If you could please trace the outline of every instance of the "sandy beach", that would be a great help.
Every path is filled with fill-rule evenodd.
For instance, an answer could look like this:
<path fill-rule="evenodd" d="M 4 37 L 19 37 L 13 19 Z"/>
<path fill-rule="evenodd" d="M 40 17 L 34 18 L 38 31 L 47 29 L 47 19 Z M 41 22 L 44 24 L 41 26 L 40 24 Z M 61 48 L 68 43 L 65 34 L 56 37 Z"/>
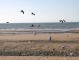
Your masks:
<path fill-rule="evenodd" d="M 52 57 L 46 56 L 36 56 L 38 57 L 34 56 L 22 56 L 24 57 L 20 56 L 15 56 L 17 57 L 11 56 L 5 56 L 7 57 L 3 56 L 1 58 L 0 56 L 0 60 L 65 60 L 65 57 L 54 57 L 50 56 Z M 79 57 L 68 57 L 67 60 L 79 60 Z"/>
<path fill-rule="evenodd" d="M 34 51 L 38 51 L 37 52 L 42 50 L 43 51 L 53 51 L 54 48 L 58 53 L 61 52 L 65 52 L 65 51 L 68 52 L 69 55 L 69 50 L 71 52 L 75 52 L 77 55 L 78 53 L 79 55 L 78 51 L 79 52 L 79 51 L 76 50 L 78 50 L 79 50 L 79 48 L 78 48 L 79 46 L 78 41 L 79 43 L 79 33 L 78 33 L 79 31 L 76 32 L 72 31 L 73 32 L 74 33 L 70 33 L 71 31 L 69 33 L 69 31 L 64 33 L 48 33 L 50 32 L 46 33 L 48 32 L 44 33 L 38 33 L 35 35 L 31 33 L 29 34 L 22 34 L 24 33 L 20 34 L 10 33 L 6 33 L 2 34 L 1 32 L 4 32 L 4 31 L 0 31 L 1 34 L 0 35 L 0 51 L 6 52 L 6 56 L 4 53 L 0 56 L 0 60 L 53 60 L 51 59 L 56 60 L 64 60 L 64 59 L 64 55 L 62 54 L 61 56 L 63 56 L 63 57 L 60 57 L 59 58 L 59 54 L 57 58 L 56 56 L 50 56 L 44 57 L 46 56 L 42 57 L 44 56 L 39 56 L 38 52 L 37 55 L 38 56 L 37 58 L 35 53 L 37 53 Z M 11 55 L 13 56 L 7 56 L 7 52 L 12 52 L 14 51 L 19 52 L 23 52 L 20 54 L 24 54 L 23 56 L 19 56 L 15 55 L 17 56 Z M 35 55 L 35 56 L 27 56 L 27 53 L 24 52 L 26 51 L 30 51 L 30 52 L 33 51 Z M 68 56 L 68 59 L 66 60 L 79 60 L 79 58 L 77 57 L 72 57 Z M 49 36 L 52 36 L 52 41 L 48 42 L 49 40 Z M 62 48 L 63 45 L 66 45 L 66 49 L 64 50 Z M 14 32 L 9 30 L 8 30 L 6 31 L 5 32 L 9 31 L 7 32 Z M 31 32 L 36 32 L 34 31 L 28 31 Z M 21 31 L 24 32 L 28 32 L 26 31 Z M 31 53 L 28 53 L 28 55 L 29 54 Z M 18 32 L 17 30 L 16 32 Z M 75 51 L 77 51 L 76 53 Z"/>

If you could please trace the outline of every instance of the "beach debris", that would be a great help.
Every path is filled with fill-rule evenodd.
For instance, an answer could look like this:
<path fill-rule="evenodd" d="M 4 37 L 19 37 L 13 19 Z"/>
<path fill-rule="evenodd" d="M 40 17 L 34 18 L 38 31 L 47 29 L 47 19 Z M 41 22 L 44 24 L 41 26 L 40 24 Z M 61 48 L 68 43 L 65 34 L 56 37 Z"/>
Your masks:
<path fill-rule="evenodd" d="M 49 40 L 51 41 L 52 40 L 52 36 L 49 36 Z"/>
<path fill-rule="evenodd" d="M 26 56 L 26 53 L 21 53 L 22 56 Z"/>
<path fill-rule="evenodd" d="M 63 45 L 62 48 L 65 49 L 65 48 L 70 46 L 64 45 Z"/>
<path fill-rule="evenodd" d="M 40 47 L 38 44 L 36 47 L 37 50 L 41 48 Z"/>
<path fill-rule="evenodd" d="M 55 48 L 51 49 L 54 51 L 55 51 Z"/>
<path fill-rule="evenodd" d="M 66 46 L 64 45 L 62 46 L 63 50 Z"/>
<path fill-rule="evenodd" d="M 19 11 L 22 12 L 24 15 L 24 11 L 23 10 Z"/>
<path fill-rule="evenodd" d="M 66 22 L 64 19 L 63 20 L 59 20 L 59 22 L 63 23 Z"/>
<path fill-rule="evenodd" d="M 70 56 L 73 56 L 75 54 L 72 52 L 71 51 Z"/>
<path fill-rule="evenodd" d="M 32 12 L 31 14 L 35 16 L 36 15 Z"/>
<path fill-rule="evenodd" d="M 31 45 L 32 43 L 33 42 L 29 40 L 28 43 L 29 44 Z"/>

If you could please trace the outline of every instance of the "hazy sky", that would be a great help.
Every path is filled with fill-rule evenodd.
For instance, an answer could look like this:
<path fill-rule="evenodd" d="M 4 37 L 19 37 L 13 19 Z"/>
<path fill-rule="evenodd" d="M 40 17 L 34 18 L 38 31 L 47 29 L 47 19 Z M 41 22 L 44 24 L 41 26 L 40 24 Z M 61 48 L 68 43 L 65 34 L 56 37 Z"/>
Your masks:
<path fill-rule="evenodd" d="M 0 0 L 0 23 L 4 23 L 8 21 L 8 22 L 15 23 L 21 23 L 36 22 L 57 22 L 62 19 L 64 19 L 68 22 L 79 22 L 79 0 Z M 25 14 L 23 14 L 19 11 L 21 10 L 24 10 L 25 12 Z M 36 15 L 35 16 L 31 15 L 31 12 L 34 12 Z"/>

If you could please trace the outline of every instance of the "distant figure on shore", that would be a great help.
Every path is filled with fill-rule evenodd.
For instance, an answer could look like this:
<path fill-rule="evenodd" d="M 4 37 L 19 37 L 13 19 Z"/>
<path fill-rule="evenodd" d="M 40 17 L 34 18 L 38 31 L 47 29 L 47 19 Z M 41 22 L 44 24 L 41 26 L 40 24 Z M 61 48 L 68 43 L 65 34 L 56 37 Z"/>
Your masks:
<path fill-rule="evenodd" d="M 49 40 L 51 41 L 52 40 L 52 36 L 49 36 Z"/>
<path fill-rule="evenodd" d="M 40 27 L 40 25 L 37 26 Z"/>
<path fill-rule="evenodd" d="M 10 22 L 5 22 L 8 23 Z"/>
<path fill-rule="evenodd" d="M 24 11 L 23 10 L 19 11 L 22 12 L 24 15 Z"/>
<path fill-rule="evenodd" d="M 33 23 L 31 26 L 32 27 L 34 27 Z"/>
<path fill-rule="evenodd" d="M 35 16 L 36 15 L 32 12 L 31 14 Z"/>
<path fill-rule="evenodd" d="M 62 22 L 66 22 L 64 19 L 63 20 L 59 20 L 59 22 L 64 23 Z"/>

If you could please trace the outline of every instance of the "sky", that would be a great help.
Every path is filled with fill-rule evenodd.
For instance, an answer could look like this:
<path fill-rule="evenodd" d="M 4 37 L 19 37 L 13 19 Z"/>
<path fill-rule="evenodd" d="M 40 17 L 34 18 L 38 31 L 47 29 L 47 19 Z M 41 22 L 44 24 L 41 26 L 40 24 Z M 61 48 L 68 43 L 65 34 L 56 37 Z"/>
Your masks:
<path fill-rule="evenodd" d="M 79 0 L 0 0 L 0 23 L 4 23 L 8 22 L 13 23 L 28 23 L 39 22 L 37 23 L 42 22 L 60 22 L 58 21 L 63 19 L 67 21 L 68 22 L 79 22 Z M 19 11 L 24 10 L 25 13 L 23 15 L 22 12 Z M 33 12 L 35 13 L 35 16 L 30 13 Z"/>

